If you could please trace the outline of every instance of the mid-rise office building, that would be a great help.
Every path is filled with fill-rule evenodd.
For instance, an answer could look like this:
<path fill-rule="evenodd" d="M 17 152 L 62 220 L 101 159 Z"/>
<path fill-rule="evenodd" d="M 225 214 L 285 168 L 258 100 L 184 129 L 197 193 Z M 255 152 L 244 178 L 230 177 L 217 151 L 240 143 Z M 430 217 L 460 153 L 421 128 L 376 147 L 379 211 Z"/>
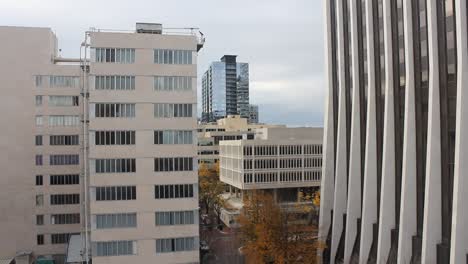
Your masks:
<path fill-rule="evenodd" d="M 301 201 L 301 194 L 311 194 L 318 190 L 320 185 L 322 169 L 322 128 L 292 128 L 279 127 L 275 128 L 261 128 L 257 129 L 255 140 L 236 140 L 220 142 L 220 180 L 229 186 L 229 193 L 223 195 L 227 205 L 222 211 L 220 217 L 227 226 L 235 226 L 237 217 L 243 205 L 243 196 L 255 190 L 261 190 L 272 195 L 277 203 L 286 208 L 292 209 L 299 203 L 311 203 L 311 201 Z"/>
<path fill-rule="evenodd" d="M 93 30 L 86 32 L 79 59 L 59 58 L 57 39 L 49 28 L 32 28 L 0 27 L 0 34 L 5 41 L 2 45 L 2 78 L 5 84 L 2 110 L 13 114 L 2 116 L 2 123 L 11 125 L 0 133 L 2 148 L 0 162 L 4 171 L 1 178 L 1 207 L 5 214 L 0 220 L 2 227 L 0 256 L 15 256 L 16 252 L 29 252 L 31 256 L 49 258 L 64 264 L 67 252 L 82 252 L 79 261 L 85 261 L 87 256 L 95 263 L 198 263 L 198 197 L 196 145 L 196 100 L 197 52 L 203 45 L 203 40 L 190 30 L 181 29 L 178 33 L 165 33 L 160 24 L 137 23 L 136 31 L 113 31 Z"/>
<path fill-rule="evenodd" d="M 460 0 L 425 1 L 338 0 L 325 2 L 325 27 L 327 94 L 324 135 L 324 163 L 321 193 L 321 205 L 319 235 L 327 245 L 326 251 L 320 252 L 323 263 L 466 263 L 468 251 L 468 208 L 467 197 L 468 179 L 466 174 L 468 161 L 466 136 L 467 130 L 467 105 L 464 99 L 467 92 L 468 73 L 467 2 Z"/>
<path fill-rule="evenodd" d="M 259 106 L 257 105 L 250 104 L 249 107 L 249 123 L 250 123 L 254 124 L 259 123 Z"/>
<path fill-rule="evenodd" d="M 241 63 L 236 61 L 236 55 L 224 55 L 219 62 L 212 62 L 208 70 L 204 73 L 202 81 L 202 122 L 214 122 L 218 119 L 232 115 L 239 115 L 246 118 L 249 118 L 249 67 L 248 63 Z"/>

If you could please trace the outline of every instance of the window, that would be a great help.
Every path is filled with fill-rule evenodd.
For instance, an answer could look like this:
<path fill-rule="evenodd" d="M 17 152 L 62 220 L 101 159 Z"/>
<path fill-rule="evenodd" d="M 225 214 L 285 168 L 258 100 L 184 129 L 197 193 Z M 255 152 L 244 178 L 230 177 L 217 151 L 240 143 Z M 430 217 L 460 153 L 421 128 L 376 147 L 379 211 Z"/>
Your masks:
<path fill-rule="evenodd" d="M 43 194 L 39 194 L 37 195 L 36 196 L 36 206 L 43 206 L 44 202 L 44 196 Z"/>
<path fill-rule="evenodd" d="M 80 117 L 77 115 L 55 115 L 53 116 L 49 116 L 49 125 L 50 127 L 67 126 L 79 126 L 80 124 Z"/>
<path fill-rule="evenodd" d="M 50 87 L 62 87 L 75 88 L 79 88 L 80 86 L 79 87 L 80 82 L 79 77 L 75 76 L 50 76 L 49 79 L 49 83 Z"/>
<path fill-rule="evenodd" d="M 192 77 L 186 76 L 158 76 L 154 77 L 154 90 L 157 91 L 191 91 L 192 89 Z"/>
<path fill-rule="evenodd" d="M 75 185 L 79 184 L 79 175 L 77 174 L 68 174 L 66 175 L 50 175 L 50 185 Z"/>
<path fill-rule="evenodd" d="M 61 233 L 59 234 L 51 234 L 51 243 L 54 244 L 66 244 L 68 243 L 71 236 L 73 235 L 77 235 L 79 234 L 71 233 Z"/>
<path fill-rule="evenodd" d="M 172 130 L 168 130 L 164 131 L 154 131 L 154 144 L 192 144 L 193 142 L 193 136 L 192 131 Z"/>
<path fill-rule="evenodd" d="M 49 144 L 52 145 L 79 145 L 79 135 L 51 135 L 49 139 Z"/>
<path fill-rule="evenodd" d="M 77 96 L 49 96 L 49 106 L 78 106 L 79 104 L 79 97 Z"/>
<path fill-rule="evenodd" d="M 37 87 L 41 87 L 42 85 L 42 77 L 44 76 L 40 76 L 38 75 L 39 76 L 35 76 L 35 86 Z"/>
<path fill-rule="evenodd" d="M 95 242 L 94 247 L 94 252 L 96 252 L 96 256 L 113 256 L 132 255 L 136 254 L 136 241 L 109 241 L 105 242 Z"/>
<path fill-rule="evenodd" d="M 119 214 L 108 214 L 96 215 L 96 229 L 118 228 L 125 228 L 136 227 L 137 225 L 137 218 L 136 213 L 123 213 Z"/>
<path fill-rule="evenodd" d="M 180 238 L 173 238 L 157 239 L 156 242 L 156 253 L 178 252 L 183 251 L 189 251 L 198 250 L 198 237 L 184 237 Z"/>
<path fill-rule="evenodd" d="M 79 163 L 79 155 L 73 154 L 69 155 L 69 154 L 65 155 L 50 155 L 49 162 L 50 165 L 78 165 Z"/>
<path fill-rule="evenodd" d="M 193 169 L 193 158 L 191 157 L 177 157 L 171 158 L 173 157 L 169 158 L 155 158 L 154 164 L 156 173 L 157 172 L 166 171 L 192 171 Z"/>
<path fill-rule="evenodd" d="M 116 63 L 131 64 L 135 62 L 135 49 L 129 48 L 95 48 L 95 61 L 99 63 Z"/>
<path fill-rule="evenodd" d="M 51 215 L 51 224 L 53 225 L 72 224 L 79 224 L 80 222 L 80 214 L 78 213 L 74 213 L 70 214 L 55 214 Z"/>
<path fill-rule="evenodd" d="M 95 172 L 98 173 L 125 173 L 136 172 L 136 159 L 96 159 L 95 162 Z"/>
<path fill-rule="evenodd" d="M 44 245 L 44 235 L 40 234 L 38 235 L 37 236 L 37 245 Z"/>
<path fill-rule="evenodd" d="M 40 95 L 36 95 L 35 98 L 35 105 L 38 106 L 42 106 L 42 96 Z"/>
<path fill-rule="evenodd" d="M 95 145 L 135 145 L 135 131 L 95 131 Z"/>
<path fill-rule="evenodd" d="M 42 155 L 36 155 L 35 158 L 35 162 L 36 166 L 42 166 L 43 164 L 43 160 Z"/>
<path fill-rule="evenodd" d="M 159 64 L 192 64 L 192 51 L 190 50 L 173 50 L 155 49 L 154 52 L 154 63 Z"/>
<path fill-rule="evenodd" d="M 155 185 L 155 199 L 164 199 L 185 198 L 193 198 L 194 196 L 194 188 L 193 184 L 176 184 L 174 185 Z"/>
<path fill-rule="evenodd" d="M 95 89 L 98 90 L 135 90 L 135 76 L 96 76 L 95 79 Z"/>
<path fill-rule="evenodd" d="M 79 194 L 52 194 L 50 197 L 50 204 L 53 205 L 76 204 L 78 204 L 80 203 L 80 199 Z"/>
<path fill-rule="evenodd" d="M 161 103 L 156 103 L 158 104 L 154 104 L 154 116 L 157 118 L 163 118 L 184 117 L 192 117 L 193 111 L 192 112 L 193 106 L 193 104 L 183 104 Z"/>
<path fill-rule="evenodd" d="M 43 124 L 43 117 L 41 115 L 37 115 L 39 116 L 36 116 L 35 120 L 36 124 L 36 126 L 42 126 Z"/>
<path fill-rule="evenodd" d="M 43 144 L 42 141 L 42 135 L 36 135 L 35 138 L 35 145 L 37 146 L 41 146 Z"/>
<path fill-rule="evenodd" d="M 127 200 L 136 200 L 136 186 L 107 186 L 105 187 L 96 187 L 96 201 L 106 201 Z"/>
<path fill-rule="evenodd" d="M 44 215 L 36 215 L 36 225 L 44 225 Z"/>
<path fill-rule="evenodd" d="M 95 117 L 98 118 L 110 118 L 108 117 L 117 118 L 131 118 L 135 117 L 135 104 L 117 103 L 98 103 L 96 104 L 95 105 Z"/>
<path fill-rule="evenodd" d="M 198 216 L 195 211 L 171 211 L 169 212 L 156 212 L 155 215 L 155 222 L 156 226 L 175 225 L 190 225 L 195 224 L 195 216 Z"/>
<path fill-rule="evenodd" d="M 43 176 L 41 175 L 36 175 L 36 186 L 42 186 L 43 184 Z"/>

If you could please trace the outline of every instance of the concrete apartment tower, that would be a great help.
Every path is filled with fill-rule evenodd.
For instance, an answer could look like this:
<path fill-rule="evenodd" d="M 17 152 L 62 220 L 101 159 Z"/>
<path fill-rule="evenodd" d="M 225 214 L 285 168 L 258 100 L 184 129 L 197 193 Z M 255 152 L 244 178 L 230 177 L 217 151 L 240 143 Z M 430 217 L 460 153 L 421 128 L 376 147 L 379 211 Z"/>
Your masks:
<path fill-rule="evenodd" d="M 78 255 L 87 253 L 94 263 L 198 263 L 198 192 L 196 132 L 196 101 L 197 52 L 204 44 L 191 28 L 165 34 L 160 24 L 137 23 L 137 30 L 124 32 L 93 30 L 87 32 L 81 47 L 82 59 L 61 59 L 57 53 L 57 39 L 50 29 L 34 28 L 0 27 L 0 34 L 4 40 L 1 65 L 5 96 L 1 96 L 3 112 L 12 113 L 2 117 L 2 122 L 11 125 L 0 134 L 0 164 L 4 170 L 0 178 L 2 191 L 1 207 L 4 212 L 1 217 L 0 257 L 13 257 L 21 252 L 31 253 L 32 257 L 52 258 L 62 264 L 70 252 L 70 237 L 78 236 Z"/>
<path fill-rule="evenodd" d="M 328 84 L 324 133 L 324 164 L 321 191 L 321 206 L 319 235 L 327 244 L 327 248 L 322 254 L 322 262 L 330 263 L 468 263 L 468 191 L 467 165 L 468 160 L 466 135 L 468 131 L 466 98 L 468 78 L 467 2 L 463 0 L 394 0 L 337 0 L 324 2 L 325 12 L 326 75 Z"/>

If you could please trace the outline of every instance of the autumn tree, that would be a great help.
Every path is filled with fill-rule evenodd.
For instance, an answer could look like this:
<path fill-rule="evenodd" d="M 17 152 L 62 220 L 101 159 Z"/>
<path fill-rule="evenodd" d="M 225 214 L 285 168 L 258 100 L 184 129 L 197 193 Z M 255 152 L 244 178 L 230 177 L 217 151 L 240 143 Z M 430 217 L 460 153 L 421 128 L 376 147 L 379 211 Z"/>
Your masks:
<path fill-rule="evenodd" d="M 246 257 L 248 263 L 277 263 L 281 264 L 292 263 L 316 263 L 316 253 L 319 243 L 317 240 L 317 228 L 306 221 L 298 221 L 304 213 L 302 206 L 297 208 L 293 207 L 288 209 L 281 208 L 274 200 L 270 194 L 259 191 L 255 191 L 245 198 L 244 206 L 238 220 L 240 225 L 240 239 L 244 246 L 243 251 Z"/>
<path fill-rule="evenodd" d="M 217 216 L 217 222 L 219 225 L 220 219 L 220 213 L 221 209 L 224 205 L 224 201 L 221 196 L 224 191 L 224 187 L 223 183 L 219 179 L 219 163 L 217 162 L 212 165 L 208 165 L 204 163 L 200 164 L 199 169 L 199 199 L 202 206 L 205 210 L 205 213 L 209 215 L 213 215 L 213 214 Z"/>

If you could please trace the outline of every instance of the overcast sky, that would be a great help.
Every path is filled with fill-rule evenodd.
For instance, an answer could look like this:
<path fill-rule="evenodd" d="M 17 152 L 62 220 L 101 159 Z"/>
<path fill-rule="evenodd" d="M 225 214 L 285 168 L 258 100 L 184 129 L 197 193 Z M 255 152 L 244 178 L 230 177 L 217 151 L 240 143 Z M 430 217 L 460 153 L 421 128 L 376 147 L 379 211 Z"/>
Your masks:
<path fill-rule="evenodd" d="M 107 29 L 134 29 L 136 22 L 155 22 L 162 23 L 164 27 L 199 27 L 206 37 L 206 44 L 199 54 L 198 76 L 201 76 L 211 62 L 218 60 L 225 54 L 238 54 L 238 61 L 250 63 L 250 102 L 260 106 L 260 121 L 270 123 L 280 123 L 297 126 L 322 126 L 325 89 L 323 67 L 323 33 L 321 0 L 237 0 L 233 1 L 221 0 L 99 0 L 0 0 L 0 25 L 51 27 L 57 34 L 62 55 L 79 57 L 79 44 L 83 41 L 85 31 L 92 27 Z"/>

